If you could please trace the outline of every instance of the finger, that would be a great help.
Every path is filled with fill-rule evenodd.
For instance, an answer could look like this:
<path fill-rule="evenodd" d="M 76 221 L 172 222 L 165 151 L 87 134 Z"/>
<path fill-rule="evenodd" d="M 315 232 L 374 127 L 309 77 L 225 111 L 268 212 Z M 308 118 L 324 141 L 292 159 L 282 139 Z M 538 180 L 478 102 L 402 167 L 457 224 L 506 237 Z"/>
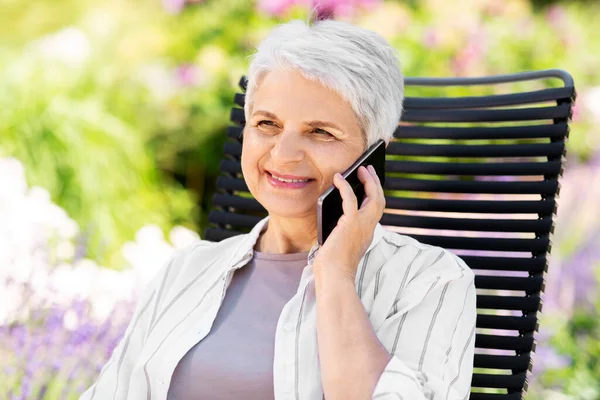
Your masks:
<path fill-rule="evenodd" d="M 379 178 L 373 166 L 372 165 L 368 165 L 367 169 L 375 179 L 379 182 L 380 182 Z"/>
<path fill-rule="evenodd" d="M 366 196 L 359 212 L 359 218 L 363 224 L 375 224 L 380 221 L 385 209 L 385 198 L 381 189 L 380 185 L 367 169 L 365 172 L 364 182 Z"/>
<path fill-rule="evenodd" d="M 382 210 L 384 210 L 386 205 L 385 195 L 383 187 L 380 179 L 377 173 L 372 165 L 369 165 L 368 169 L 372 176 L 373 176 L 377 183 L 377 188 L 379 195 L 381 199 L 381 204 Z"/>
<path fill-rule="evenodd" d="M 334 180 L 333 182 L 340 192 L 342 200 L 342 208 L 345 215 L 352 216 L 357 213 L 358 207 L 357 203 L 358 203 L 356 196 L 353 191 L 349 183 L 339 173 L 334 176 Z"/>
<path fill-rule="evenodd" d="M 359 180 L 363 183 L 365 190 L 365 200 L 362 204 L 361 209 L 365 206 L 371 205 L 377 209 L 377 202 L 381 202 L 381 197 L 382 199 L 380 188 L 379 189 L 380 184 L 368 169 L 369 168 L 360 167 L 358 173 Z"/>
<path fill-rule="evenodd" d="M 372 165 L 370 165 L 369 164 L 368 169 L 371 174 L 375 179 L 377 183 L 382 197 L 384 197 L 384 193 L 380 178 L 379 177 L 376 172 L 376 171 Z"/>

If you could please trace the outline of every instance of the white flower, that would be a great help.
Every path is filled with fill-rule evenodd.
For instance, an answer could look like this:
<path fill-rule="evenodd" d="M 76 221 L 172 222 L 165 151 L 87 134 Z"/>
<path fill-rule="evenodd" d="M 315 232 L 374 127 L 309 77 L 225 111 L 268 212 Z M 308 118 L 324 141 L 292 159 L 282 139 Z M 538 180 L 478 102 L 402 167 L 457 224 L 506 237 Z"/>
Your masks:
<path fill-rule="evenodd" d="M 15 285 L 4 286 L 4 282 L 0 282 L 0 326 L 11 323 L 14 319 L 18 310 L 23 302 L 23 292 Z"/>
<path fill-rule="evenodd" d="M 0 158 L 0 207 L 2 207 L 2 203 L 8 201 L 11 199 L 22 197 L 27 190 L 27 185 L 24 168 L 21 162 L 14 158 Z"/>
<path fill-rule="evenodd" d="M 59 242 L 56 247 L 56 255 L 58 259 L 63 260 L 67 260 L 72 259 L 75 255 L 75 247 L 73 243 L 69 241 L 64 240 L 60 242 Z"/>
<path fill-rule="evenodd" d="M 585 108 L 591 115 L 593 120 L 600 122 L 600 86 L 595 86 L 583 93 L 580 100 Z"/>
<path fill-rule="evenodd" d="M 79 323 L 77 313 L 73 310 L 70 310 L 66 311 L 63 317 L 63 325 L 66 329 L 70 331 L 75 331 L 73 330 L 77 329 Z"/>
<path fill-rule="evenodd" d="M 169 234 L 169 239 L 173 245 L 177 249 L 182 249 L 200 240 L 200 237 L 197 232 L 191 230 L 182 226 L 177 226 L 172 228 Z"/>
<path fill-rule="evenodd" d="M 75 256 L 74 240 L 79 232 L 79 227 L 62 208 L 53 203 L 49 192 L 40 186 L 28 189 L 23 166 L 18 160 L 10 158 L 0 159 L 0 239 L 0 325 L 28 318 L 31 309 L 52 303 L 68 307 L 75 300 L 88 300 L 92 307 L 92 317 L 101 322 L 110 316 L 118 302 L 134 300 L 172 255 L 175 249 L 183 248 L 198 240 L 198 234 L 184 227 L 175 227 L 169 232 L 169 237 L 175 248 L 166 241 L 162 229 L 156 225 L 146 225 L 136 232 L 135 240 L 124 244 L 121 251 L 131 267 L 120 271 L 104 268 L 89 259 L 82 259 L 73 264 L 69 263 Z M 78 323 L 76 314 L 70 312 L 65 315 L 63 322 L 66 329 L 76 329 Z M 29 288 L 31 292 L 23 292 L 24 285 Z M 50 263 L 56 261 L 61 264 L 55 266 Z"/>
<path fill-rule="evenodd" d="M 89 59 L 92 47 L 87 35 L 80 29 L 73 27 L 68 27 L 59 31 L 41 38 L 32 43 L 30 50 L 39 55 L 43 58 L 49 60 L 57 60 L 73 68 L 80 67 Z"/>
<path fill-rule="evenodd" d="M 105 321 L 111 314 L 114 308 L 116 301 L 108 294 L 103 294 L 95 297 L 92 306 L 92 318 L 101 323 Z"/>
<path fill-rule="evenodd" d="M 138 291 L 134 274 L 132 270 L 117 271 L 105 268 L 100 268 L 96 277 L 95 285 L 89 297 L 90 302 L 92 306 L 92 314 L 95 319 L 101 322 L 105 321 L 110 315 L 119 301 L 125 301 L 133 299 L 137 296 Z"/>
<path fill-rule="evenodd" d="M 135 235 L 135 242 L 128 242 L 123 245 L 122 249 L 122 253 L 124 257 L 130 264 L 136 276 L 140 282 L 140 286 L 143 287 L 155 276 L 158 271 L 168 260 L 171 256 L 174 250 L 165 240 L 161 229 L 155 225 L 148 225 L 141 228 Z"/>
<path fill-rule="evenodd" d="M 160 227 L 156 225 L 150 224 L 143 227 L 136 232 L 135 237 L 136 242 L 141 245 L 150 245 L 162 243 L 164 240 L 164 235 Z"/>
<path fill-rule="evenodd" d="M 154 100 L 158 102 L 164 102 L 176 95 L 180 88 L 175 76 L 172 72 L 171 69 L 162 63 L 156 62 L 157 63 L 148 64 L 140 68 L 136 76 L 143 85 L 146 86 Z"/>
<path fill-rule="evenodd" d="M 57 294 L 56 298 L 60 304 L 68 303 L 70 300 L 80 298 L 88 298 L 97 282 L 99 268 L 93 260 L 86 259 L 82 259 L 74 266 L 67 264 L 63 264 L 53 270 L 51 278 L 52 287 Z"/>

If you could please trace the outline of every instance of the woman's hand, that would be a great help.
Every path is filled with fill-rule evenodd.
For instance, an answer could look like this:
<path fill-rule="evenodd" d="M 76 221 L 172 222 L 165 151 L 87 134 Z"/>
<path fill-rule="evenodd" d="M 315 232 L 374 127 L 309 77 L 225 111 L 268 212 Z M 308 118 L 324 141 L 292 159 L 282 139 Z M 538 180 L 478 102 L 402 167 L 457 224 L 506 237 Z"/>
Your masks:
<path fill-rule="evenodd" d="M 382 217 L 385 206 L 385 197 L 379 178 L 372 166 L 365 167 L 361 166 L 358 170 L 358 176 L 365 189 L 365 197 L 359 210 L 357 199 L 349 183 L 339 174 L 335 174 L 333 182 L 340 192 L 342 200 L 343 214 L 338 221 L 338 223 L 319 250 L 314 262 L 314 270 L 316 276 L 325 272 L 331 272 L 340 273 L 355 282 L 358 264 L 371 243 L 376 225 Z"/>

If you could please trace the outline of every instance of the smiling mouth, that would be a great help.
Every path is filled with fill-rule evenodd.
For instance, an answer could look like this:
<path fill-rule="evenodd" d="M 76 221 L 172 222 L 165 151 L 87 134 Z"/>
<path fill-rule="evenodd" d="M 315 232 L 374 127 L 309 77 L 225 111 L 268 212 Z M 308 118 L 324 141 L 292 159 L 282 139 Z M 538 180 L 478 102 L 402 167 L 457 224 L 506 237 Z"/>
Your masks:
<path fill-rule="evenodd" d="M 303 183 L 308 182 L 313 180 L 315 179 L 309 178 L 298 179 L 296 178 L 291 178 L 283 177 L 275 175 L 269 171 L 266 171 L 269 176 L 274 179 L 281 182 L 288 183 Z"/>
<path fill-rule="evenodd" d="M 281 182 L 290 183 L 300 183 L 307 182 L 311 179 L 298 180 L 288 179 L 279 178 L 271 174 L 271 177 Z"/>

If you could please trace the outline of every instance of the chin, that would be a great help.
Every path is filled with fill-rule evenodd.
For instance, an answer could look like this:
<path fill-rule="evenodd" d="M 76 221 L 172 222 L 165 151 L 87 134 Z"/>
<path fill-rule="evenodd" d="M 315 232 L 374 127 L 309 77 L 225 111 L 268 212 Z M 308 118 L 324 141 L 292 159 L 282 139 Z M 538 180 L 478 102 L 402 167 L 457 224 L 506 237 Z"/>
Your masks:
<path fill-rule="evenodd" d="M 288 202 L 277 202 L 271 201 L 265 203 L 261 202 L 271 217 L 275 216 L 285 218 L 295 219 L 299 218 L 314 217 L 316 218 L 316 200 L 314 205 L 298 204 L 285 204 Z"/>

